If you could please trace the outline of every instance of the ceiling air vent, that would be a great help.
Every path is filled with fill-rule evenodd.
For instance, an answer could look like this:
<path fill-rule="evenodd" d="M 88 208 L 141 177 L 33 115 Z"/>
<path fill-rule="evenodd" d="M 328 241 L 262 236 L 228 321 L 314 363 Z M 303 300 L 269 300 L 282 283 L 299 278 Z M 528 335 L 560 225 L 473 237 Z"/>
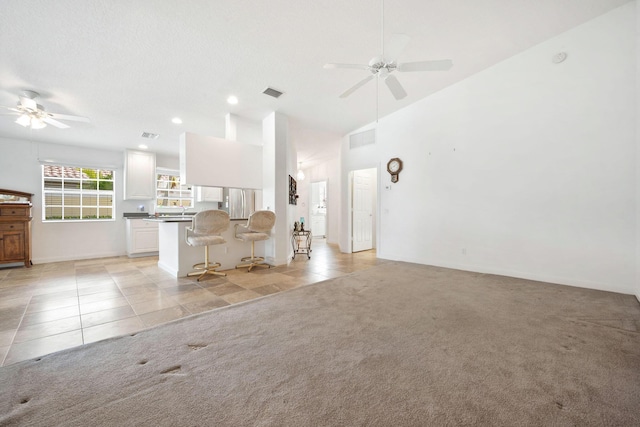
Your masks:
<path fill-rule="evenodd" d="M 282 94 L 283 96 L 283 92 L 277 90 L 270 87 L 268 87 L 263 91 L 263 95 L 264 94 L 271 96 L 275 98 L 279 98 Z"/>
<path fill-rule="evenodd" d="M 160 135 L 158 134 L 153 133 L 149 132 L 143 132 L 141 136 L 144 138 L 151 139 L 158 139 Z"/>
<path fill-rule="evenodd" d="M 375 129 L 371 129 L 366 131 L 350 135 L 349 145 L 350 144 L 349 148 L 352 149 L 371 144 L 375 144 Z"/>

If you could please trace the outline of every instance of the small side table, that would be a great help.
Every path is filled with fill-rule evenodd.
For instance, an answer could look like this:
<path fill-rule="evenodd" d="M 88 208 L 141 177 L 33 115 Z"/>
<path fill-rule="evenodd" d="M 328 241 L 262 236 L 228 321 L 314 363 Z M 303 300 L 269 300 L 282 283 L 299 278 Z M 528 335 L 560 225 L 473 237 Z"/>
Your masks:
<path fill-rule="evenodd" d="M 293 248 L 293 259 L 295 259 L 295 255 L 300 253 L 307 254 L 308 259 L 310 259 L 312 236 L 312 234 L 310 230 L 299 231 L 293 230 L 291 240 Z"/>

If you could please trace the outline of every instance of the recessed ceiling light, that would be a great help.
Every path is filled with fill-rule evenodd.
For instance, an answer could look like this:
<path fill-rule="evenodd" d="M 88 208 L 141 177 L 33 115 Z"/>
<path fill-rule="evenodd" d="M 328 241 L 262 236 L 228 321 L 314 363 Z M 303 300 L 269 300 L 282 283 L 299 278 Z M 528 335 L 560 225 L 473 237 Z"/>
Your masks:
<path fill-rule="evenodd" d="M 233 105 L 238 104 L 238 98 L 236 96 L 232 95 L 228 97 L 227 100 L 228 103 Z"/>
<path fill-rule="evenodd" d="M 175 117 L 173 118 L 172 119 L 172 123 L 177 124 L 181 124 L 183 123 L 182 119 L 178 118 L 180 117 Z"/>
<path fill-rule="evenodd" d="M 143 149 L 148 149 L 148 146 L 143 144 L 140 144 L 138 147 L 138 148 Z"/>

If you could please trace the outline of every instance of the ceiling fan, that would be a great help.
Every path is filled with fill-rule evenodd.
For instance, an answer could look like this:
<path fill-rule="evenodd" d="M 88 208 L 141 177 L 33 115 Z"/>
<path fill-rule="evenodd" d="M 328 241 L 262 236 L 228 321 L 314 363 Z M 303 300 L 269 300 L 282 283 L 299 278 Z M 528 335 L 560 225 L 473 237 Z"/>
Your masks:
<path fill-rule="evenodd" d="M 24 90 L 21 93 L 16 107 L 1 107 L 10 111 L 10 113 L 5 113 L 1 115 L 16 115 L 20 116 L 14 121 L 22 126 L 34 129 L 40 129 L 46 127 L 48 123 L 60 129 L 70 128 L 67 124 L 63 123 L 57 120 L 81 121 L 89 124 L 89 119 L 85 117 L 46 112 L 43 106 L 37 103 L 36 99 L 39 95 L 38 93 L 30 90 Z"/>
<path fill-rule="evenodd" d="M 349 64 L 329 63 L 324 65 L 324 69 L 334 69 L 338 68 L 359 69 L 368 71 L 372 73 L 341 94 L 339 98 L 346 98 L 368 82 L 376 77 L 384 82 L 396 100 L 404 99 L 408 95 L 394 74 L 392 73 L 397 72 L 432 71 L 448 71 L 453 65 L 451 59 L 419 61 L 417 62 L 397 63 L 397 59 L 403 51 L 410 40 L 410 37 L 404 34 L 393 34 L 385 47 L 384 40 L 384 0 L 382 4 L 382 54 L 371 59 L 368 64 Z"/>

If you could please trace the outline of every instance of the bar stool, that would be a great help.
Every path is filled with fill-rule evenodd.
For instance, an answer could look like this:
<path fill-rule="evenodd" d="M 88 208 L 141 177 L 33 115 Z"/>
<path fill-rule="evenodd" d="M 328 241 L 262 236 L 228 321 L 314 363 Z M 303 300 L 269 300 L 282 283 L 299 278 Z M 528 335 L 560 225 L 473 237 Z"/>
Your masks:
<path fill-rule="evenodd" d="M 271 268 L 269 264 L 264 263 L 264 257 L 255 257 L 255 242 L 269 239 L 271 231 L 275 224 L 276 216 L 272 211 L 264 210 L 254 212 L 249 218 L 247 225 L 243 226 L 239 224 L 235 225 L 234 235 L 238 240 L 251 242 L 251 256 L 240 259 L 243 263 L 236 266 L 236 268 L 241 268 L 248 267 L 248 273 L 253 268 L 258 266 Z"/>
<path fill-rule="evenodd" d="M 187 244 L 194 247 L 201 246 L 205 246 L 205 261 L 194 265 L 193 267 L 196 271 L 187 274 L 187 276 L 192 276 L 199 275 L 197 281 L 199 281 L 207 274 L 226 276 L 226 274 L 214 270 L 222 265 L 218 262 L 214 263 L 210 263 L 209 258 L 209 246 L 226 243 L 226 240 L 219 234 L 229 228 L 230 222 L 230 218 L 227 212 L 219 210 L 207 210 L 197 213 L 192 220 L 192 227 L 186 229 L 185 239 Z"/>

